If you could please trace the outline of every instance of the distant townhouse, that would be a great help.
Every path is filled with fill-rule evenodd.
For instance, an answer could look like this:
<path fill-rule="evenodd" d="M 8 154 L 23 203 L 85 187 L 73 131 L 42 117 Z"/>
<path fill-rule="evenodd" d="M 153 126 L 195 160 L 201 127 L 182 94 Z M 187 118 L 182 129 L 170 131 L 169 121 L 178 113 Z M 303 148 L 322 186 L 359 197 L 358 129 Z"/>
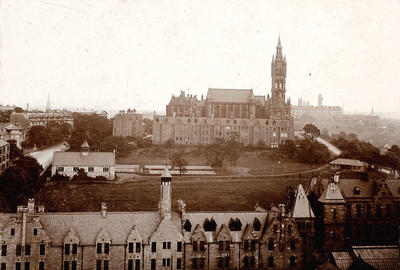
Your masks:
<path fill-rule="evenodd" d="M 24 134 L 24 133 L 21 127 L 10 124 L 6 124 L 8 125 L 0 126 L 0 139 L 7 141 L 14 140 L 16 143 L 17 147 L 21 148 L 23 142 L 25 137 Z"/>
<path fill-rule="evenodd" d="M 115 180 L 115 152 L 90 152 L 88 144 L 86 140 L 81 147 L 81 152 L 54 152 L 53 157 L 51 172 L 51 176 L 58 174 L 70 177 L 72 177 L 77 174 L 80 169 L 82 169 L 91 177 L 102 176 L 110 180 Z"/>
<path fill-rule="evenodd" d="M 1 140 L 0 141 L 0 174 L 2 173 L 8 168 L 10 159 L 10 146 L 8 142 Z"/>
<path fill-rule="evenodd" d="M 144 128 L 143 115 L 135 111 L 137 110 L 132 110 L 128 109 L 126 112 L 122 110 L 117 114 L 115 116 L 113 120 L 113 136 L 120 136 L 125 137 L 129 136 L 134 137 L 142 137 L 144 134 Z"/>
<path fill-rule="evenodd" d="M 307 208 L 308 202 L 303 190 L 295 201 L 300 203 L 294 211 L 308 224 L 297 223 L 297 219 L 282 204 L 267 211 L 259 206 L 253 211 L 205 212 L 187 212 L 185 202 L 178 200 L 179 212 L 172 211 L 172 176 L 166 168 L 161 177 L 159 211 L 143 212 L 108 212 L 104 202 L 99 212 L 45 213 L 43 207 L 35 205 L 33 200 L 29 201 L 27 207 L 18 207 L 17 213 L 0 214 L 0 237 L 2 254 L 0 262 L 7 269 L 50 269 L 59 270 L 63 269 L 130 270 L 144 269 L 148 270 L 167 269 L 294 269 L 302 267 L 306 256 L 304 252 L 308 250 L 303 233 L 312 231 L 313 218 Z"/>

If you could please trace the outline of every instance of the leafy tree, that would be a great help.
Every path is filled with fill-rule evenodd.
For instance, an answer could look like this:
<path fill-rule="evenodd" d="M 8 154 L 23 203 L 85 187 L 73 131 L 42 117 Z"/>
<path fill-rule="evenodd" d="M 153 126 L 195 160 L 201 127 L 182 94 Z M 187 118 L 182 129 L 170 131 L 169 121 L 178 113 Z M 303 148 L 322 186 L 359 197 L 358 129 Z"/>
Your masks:
<path fill-rule="evenodd" d="M 38 125 L 30 128 L 28 134 L 28 139 L 29 145 L 33 146 L 35 145 L 40 148 L 40 147 L 48 145 L 47 144 L 48 138 L 47 131 L 46 127 L 39 125 Z"/>
<path fill-rule="evenodd" d="M 327 162 L 330 156 L 329 150 L 328 149 L 325 145 L 313 140 L 306 139 L 300 141 L 300 145 L 298 153 L 299 160 L 302 162 L 312 164 L 318 164 Z"/>
<path fill-rule="evenodd" d="M 297 149 L 296 145 L 293 140 L 288 140 L 285 145 L 281 145 L 280 147 L 283 151 L 287 153 L 288 158 L 293 158 L 295 157 L 297 153 Z"/>
<path fill-rule="evenodd" d="M 42 170 L 42 168 L 37 161 L 37 160 L 31 157 L 21 157 L 15 161 L 15 166 L 12 166 L 5 170 L 5 171 L 0 177 L 0 193 L 2 193 L 4 198 L 6 198 L 7 204 L 3 206 L 5 211 L 10 211 L 15 212 L 17 205 L 21 204 L 34 195 L 40 188 L 43 185 L 44 181 L 43 179 L 39 177 Z"/>
<path fill-rule="evenodd" d="M 112 135 L 112 125 L 110 120 L 100 116 L 96 114 L 88 115 L 82 115 L 78 113 L 74 113 L 74 126 L 70 137 L 68 141 L 71 151 L 79 151 L 82 144 L 86 139 L 90 146 L 91 150 L 98 151 L 100 150 L 100 146 L 105 138 Z"/>
<path fill-rule="evenodd" d="M 171 138 L 169 139 L 165 142 L 165 145 L 168 147 L 174 146 L 175 145 L 175 141 Z"/>
<path fill-rule="evenodd" d="M 147 118 L 145 118 L 143 119 L 144 127 L 144 131 L 145 135 L 150 135 L 152 134 L 153 126 L 153 121 Z"/>
<path fill-rule="evenodd" d="M 307 124 L 306 124 L 303 129 L 305 132 L 306 133 L 312 136 L 313 139 L 317 137 L 321 134 L 319 129 L 314 125 L 311 123 Z"/>
<path fill-rule="evenodd" d="M 261 149 L 266 149 L 267 147 L 267 146 L 264 140 L 260 139 L 256 144 L 256 146 L 255 144 L 256 148 Z"/>
<path fill-rule="evenodd" d="M 184 174 L 187 171 L 186 166 L 188 165 L 188 161 L 183 158 L 184 154 L 184 149 L 181 147 L 179 150 L 172 153 L 171 161 L 172 163 L 172 168 L 178 168 L 179 170 L 180 175 Z"/>
<path fill-rule="evenodd" d="M 117 156 L 121 157 L 129 155 L 133 149 L 133 146 L 128 143 L 128 139 L 123 137 L 113 136 L 109 136 L 103 139 L 105 140 L 100 144 L 99 149 L 99 151 L 110 152 L 114 150 L 116 150 L 116 152 Z"/>
<path fill-rule="evenodd" d="M 240 151 L 241 145 L 235 139 L 235 137 L 232 137 L 224 146 L 224 151 L 225 159 L 230 163 L 231 167 L 235 165 L 236 165 L 237 162 L 240 156 Z"/>
<path fill-rule="evenodd" d="M 215 169 L 222 168 L 225 157 L 225 153 L 222 145 L 220 144 L 211 144 L 206 147 L 206 152 L 207 164 Z"/>

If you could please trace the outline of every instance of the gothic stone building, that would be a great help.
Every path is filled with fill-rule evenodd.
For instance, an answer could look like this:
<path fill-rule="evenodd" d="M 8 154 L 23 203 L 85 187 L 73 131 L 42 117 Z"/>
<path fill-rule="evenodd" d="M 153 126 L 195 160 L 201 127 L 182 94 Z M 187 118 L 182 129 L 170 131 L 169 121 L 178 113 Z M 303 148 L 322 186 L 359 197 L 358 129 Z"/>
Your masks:
<path fill-rule="evenodd" d="M 307 192 L 312 205 L 316 213 L 316 226 L 319 230 L 315 233 L 321 241 L 317 244 L 329 251 L 336 251 L 349 250 L 351 246 L 370 245 L 392 245 L 397 244 L 399 239 L 400 213 L 400 179 L 373 180 L 368 178 L 367 174 L 363 173 L 352 173 L 346 176 L 344 171 L 340 175 L 338 174 L 332 179 L 324 176 L 311 178 Z"/>
<path fill-rule="evenodd" d="M 177 144 L 207 144 L 227 140 L 235 135 L 237 140 L 245 144 L 255 144 L 261 140 L 271 147 L 277 147 L 289 140 L 293 139 L 294 133 L 291 111 L 290 99 L 286 100 L 286 57 L 282 55 L 282 47 L 279 39 L 276 51 L 276 55 L 272 57 L 271 69 L 272 85 L 271 96 L 255 96 L 252 89 L 220 89 L 210 88 L 205 99 L 203 96 L 199 99 L 182 91 L 179 97 L 172 97 L 166 108 L 166 116 L 155 115 L 153 120 L 153 144 L 162 144 L 172 139 Z"/>
<path fill-rule="evenodd" d="M 36 206 L 33 200 L 28 201 L 28 207 L 18 207 L 17 213 L 0 213 L 0 242 L 1 252 L 0 260 L 1 270 L 14 269 L 36 269 L 69 270 L 82 269 L 105 270 L 112 269 L 116 270 L 161 269 L 292 269 L 302 267 L 304 259 L 307 255 L 304 251 L 308 249 L 307 240 L 313 228 L 313 214 L 309 210 L 309 204 L 303 189 L 299 186 L 293 214 L 282 205 L 274 207 L 269 211 L 257 206 L 255 211 L 239 212 L 186 212 L 184 201 L 178 200 L 179 212 L 171 211 L 171 175 L 166 169 L 161 178 L 159 209 L 153 212 L 108 212 L 104 203 L 100 212 L 45 213 L 44 207 Z"/>

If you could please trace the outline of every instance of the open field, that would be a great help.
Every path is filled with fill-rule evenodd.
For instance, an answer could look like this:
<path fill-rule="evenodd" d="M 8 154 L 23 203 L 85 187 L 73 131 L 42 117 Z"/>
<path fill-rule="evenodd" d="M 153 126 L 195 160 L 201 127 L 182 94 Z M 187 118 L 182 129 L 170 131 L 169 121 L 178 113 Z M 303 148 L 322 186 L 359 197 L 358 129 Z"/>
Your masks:
<path fill-rule="evenodd" d="M 217 171 L 217 175 L 242 175 L 246 176 L 251 175 L 262 175 L 279 173 L 298 172 L 318 168 L 320 165 L 311 165 L 302 163 L 289 159 L 283 155 L 275 152 L 277 150 L 256 150 L 252 151 L 243 151 L 235 167 L 231 168 L 227 165 L 224 170 Z M 117 164 L 129 164 L 152 165 L 165 165 L 169 156 L 174 150 L 174 147 L 170 150 L 165 147 L 161 147 L 153 146 L 153 147 L 138 149 L 133 152 L 130 156 L 117 159 Z M 207 165 L 207 161 L 204 148 L 198 147 L 186 147 L 184 157 L 189 163 L 189 165 Z"/>
<path fill-rule="evenodd" d="M 172 181 L 172 190 L 173 208 L 177 209 L 176 199 L 182 199 L 187 205 L 187 211 L 228 211 L 253 210 L 256 202 L 268 209 L 272 203 L 277 204 L 284 201 L 287 184 L 295 188 L 298 183 L 306 184 L 312 173 L 303 173 L 300 179 L 298 174 L 286 176 L 264 177 L 174 177 Z M 45 205 L 47 211 L 58 211 L 62 212 L 75 211 L 100 211 L 102 201 L 106 202 L 110 211 L 156 211 L 159 198 L 160 184 L 159 177 L 147 177 L 145 178 L 123 183 L 114 182 L 110 183 L 52 183 L 43 188 L 35 197 L 38 202 Z"/>

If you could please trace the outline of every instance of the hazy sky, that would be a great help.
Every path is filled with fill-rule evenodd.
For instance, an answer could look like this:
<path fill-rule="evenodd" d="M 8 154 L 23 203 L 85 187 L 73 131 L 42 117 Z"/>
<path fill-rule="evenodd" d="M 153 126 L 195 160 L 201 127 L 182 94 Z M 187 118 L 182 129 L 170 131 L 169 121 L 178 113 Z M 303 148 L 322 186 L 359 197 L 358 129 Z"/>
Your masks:
<path fill-rule="evenodd" d="M 318 93 L 323 94 L 324 104 L 345 106 L 345 110 L 370 111 L 372 104 L 377 112 L 400 112 L 400 0 L 365 1 L 313 1 L 214 1 L 63 0 L 1 0 L 0 104 L 14 104 L 24 107 L 28 101 L 31 107 L 44 107 L 49 92 L 53 107 L 80 107 L 113 109 L 164 110 L 172 94 L 179 94 L 180 90 L 189 90 L 189 94 L 206 95 L 208 87 L 233 88 L 253 88 L 256 95 L 267 95 L 271 89 L 270 64 L 280 34 L 284 53 L 288 61 L 287 84 L 287 94 L 296 105 L 299 96 L 316 105 Z"/>

